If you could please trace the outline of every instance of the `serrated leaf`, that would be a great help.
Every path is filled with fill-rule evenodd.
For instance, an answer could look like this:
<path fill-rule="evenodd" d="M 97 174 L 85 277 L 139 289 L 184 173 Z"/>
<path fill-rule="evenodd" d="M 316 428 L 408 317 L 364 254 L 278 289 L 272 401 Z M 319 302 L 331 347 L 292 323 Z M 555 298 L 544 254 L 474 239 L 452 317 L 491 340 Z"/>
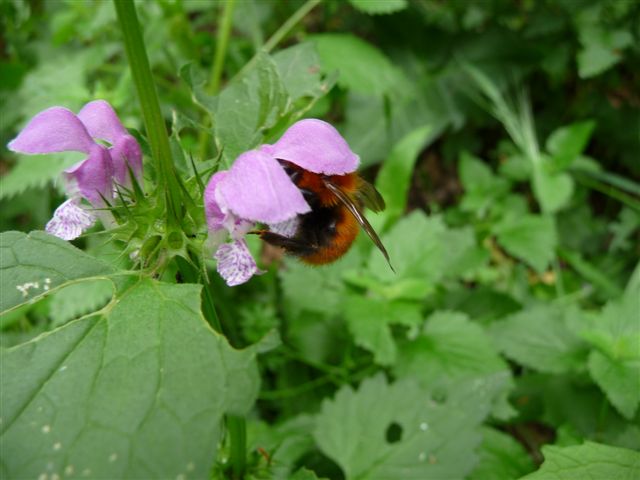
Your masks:
<path fill-rule="evenodd" d="M 382 14 L 388 14 L 397 12 L 406 9 L 408 5 L 407 0 L 349 0 L 349 3 L 355 8 L 365 13 L 373 15 Z"/>
<path fill-rule="evenodd" d="M 516 441 L 513 437 L 495 429 L 487 427 L 483 427 L 482 431 L 483 435 L 483 440 L 478 451 L 480 458 L 479 463 L 470 476 L 469 480 L 501 480 L 511 478 L 518 478 L 532 471 L 534 466 L 531 458 L 522 445 Z"/>
<path fill-rule="evenodd" d="M 628 290 L 622 299 L 609 302 L 605 307 L 600 315 L 592 317 L 588 325 L 581 333 L 582 337 L 596 347 L 600 351 L 594 351 L 590 354 L 588 366 L 590 374 L 598 385 L 624 417 L 632 419 L 640 403 L 640 323 L 639 319 L 640 305 L 640 289 Z"/>
<path fill-rule="evenodd" d="M 241 414 L 247 411 L 257 394 L 258 382 L 253 351 L 234 351 L 224 338 L 211 330 L 200 313 L 200 287 L 192 285 L 171 285 L 143 279 L 119 296 L 111 308 L 101 314 L 75 321 L 33 341 L 2 353 L 1 392 L 3 467 L 8 476 L 15 478 L 37 478 L 42 474 L 62 476 L 71 473 L 98 478 L 175 478 L 183 474 L 199 478 L 207 476 L 214 460 L 213 452 L 220 436 L 220 421 L 225 412 Z"/>
<path fill-rule="evenodd" d="M 69 285 L 54 293 L 49 303 L 52 326 L 56 327 L 80 316 L 95 311 L 106 304 L 112 298 L 113 292 L 113 285 L 110 281 L 104 280 L 96 280 L 94 281 L 86 281 Z"/>
<path fill-rule="evenodd" d="M 70 282 L 92 277 L 105 277 L 115 272 L 110 266 L 78 249 L 68 242 L 43 232 L 36 232 L 28 234 L 17 232 L 5 232 L 0 234 L 1 282 L 2 293 L 0 300 L 0 312 L 4 312 L 27 302 L 35 300 Z"/>
<path fill-rule="evenodd" d="M 550 172 L 545 169 L 539 169 L 534 172 L 533 182 L 534 192 L 543 212 L 548 213 L 553 213 L 558 211 L 568 205 L 574 190 L 574 182 L 572 177 L 566 173 L 554 173 Z"/>
<path fill-rule="evenodd" d="M 419 303 L 396 301 L 388 301 L 349 294 L 344 301 L 344 317 L 357 345 L 370 351 L 374 354 L 374 361 L 381 365 L 390 365 L 395 362 L 397 350 L 390 328 L 391 324 L 400 324 L 416 329 L 422 322 L 421 307 Z"/>
<path fill-rule="evenodd" d="M 322 81 L 322 77 L 320 73 L 320 60 L 314 42 L 307 41 L 280 51 L 274 54 L 272 58 L 276 65 L 283 83 L 290 97 L 293 101 L 306 96 L 313 97 L 318 97 L 324 95 L 329 87 Z"/>
<path fill-rule="evenodd" d="M 522 478 L 522 480 L 573 480 L 577 478 L 582 478 L 616 480 L 636 480 L 640 474 L 640 453 L 632 450 L 590 442 L 586 442 L 582 445 L 565 447 L 549 446 L 543 447 L 542 452 L 545 458 L 544 462 L 539 470 Z"/>
<path fill-rule="evenodd" d="M 586 347 L 580 340 L 567 326 L 567 316 L 578 314 L 572 311 L 564 311 L 558 307 L 542 305 L 528 308 L 510 316 L 503 320 L 491 323 L 490 332 L 498 347 L 510 358 L 527 367 L 544 372 L 557 373 L 568 372 L 583 364 L 587 352 Z"/>
<path fill-rule="evenodd" d="M 530 264 L 537 272 L 543 272 L 554 257 L 557 244 L 557 235 L 553 218 L 549 216 L 525 215 L 518 217 L 511 217 L 494 226 L 493 230 L 497 237 L 499 243 L 504 247 L 506 251 Z"/>
<path fill-rule="evenodd" d="M 501 397 L 500 402 L 505 403 L 508 390 L 513 386 L 508 365 L 501 357 L 482 327 L 470 322 L 467 316 L 461 313 L 444 311 L 432 314 L 427 321 L 422 332 L 416 339 L 403 343 L 399 351 L 398 359 L 394 371 L 399 378 L 416 378 L 423 386 L 436 387 L 445 386 L 449 383 L 481 383 L 489 380 L 493 377 L 502 376 L 505 380 L 501 391 L 495 392 L 495 398 Z"/>
<path fill-rule="evenodd" d="M 60 177 L 64 169 L 68 168 L 78 161 L 78 155 L 73 153 L 67 154 L 58 154 L 30 156 L 21 158 L 11 170 L 8 174 L 0 178 L 0 199 L 7 199 L 19 194 L 30 188 L 43 188 Z"/>
<path fill-rule="evenodd" d="M 325 33 L 310 37 L 316 42 L 318 53 L 320 57 L 323 71 L 328 74 L 339 71 L 338 84 L 344 88 L 370 95 L 381 95 L 392 89 L 399 82 L 407 81 L 402 74 L 380 50 L 356 36 L 349 34 Z M 375 75 L 370 74 L 375 71 Z"/>
<path fill-rule="evenodd" d="M 356 392 L 347 386 L 340 389 L 333 400 L 323 402 L 314 436 L 320 449 L 341 467 L 347 479 L 369 479 L 396 478 L 425 480 L 429 479 L 462 478 L 471 471 L 477 459 L 473 451 L 480 440 L 475 413 L 468 403 L 464 406 L 450 399 L 443 403 L 429 402 L 426 392 L 410 381 L 400 381 L 389 385 L 382 375 L 364 380 Z M 400 438 L 392 438 L 394 430 Z"/>

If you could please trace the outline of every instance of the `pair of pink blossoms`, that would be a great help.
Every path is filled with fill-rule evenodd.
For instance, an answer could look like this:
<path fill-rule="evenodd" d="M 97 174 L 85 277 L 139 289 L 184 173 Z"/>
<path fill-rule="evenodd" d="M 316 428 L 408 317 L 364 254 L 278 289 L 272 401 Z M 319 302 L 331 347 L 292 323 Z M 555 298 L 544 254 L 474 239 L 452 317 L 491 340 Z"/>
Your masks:
<path fill-rule="evenodd" d="M 213 175 L 206 188 L 204 196 L 205 211 L 210 237 L 214 246 L 218 272 L 230 286 L 241 285 L 260 272 L 248 248 L 244 236 L 258 223 L 267 225 L 272 231 L 288 236 L 295 234 L 300 216 L 311 211 L 311 207 L 277 160 L 285 160 L 311 172 L 327 175 L 342 175 L 356 171 L 360 160 L 333 126 L 318 119 L 305 119 L 293 124 L 276 143 L 263 145 L 240 155 L 229 170 L 220 171 Z M 87 154 L 87 158 L 64 171 L 69 199 L 58 208 L 46 228 L 48 232 L 67 240 L 76 238 L 94 223 L 95 216 L 92 210 L 81 205 L 81 198 L 85 199 L 95 208 L 105 207 L 105 200 L 113 200 L 115 184 L 130 186 L 129 170 L 140 180 L 142 173 L 142 159 L 139 145 L 122 125 L 112 107 L 106 101 L 98 100 L 88 104 L 76 115 L 63 107 L 53 107 L 36 115 L 9 145 L 10 149 L 19 153 L 38 154 L 68 151 L 79 151 Z M 106 147 L 95 140 L 107 141 L 112 146 Z"/>

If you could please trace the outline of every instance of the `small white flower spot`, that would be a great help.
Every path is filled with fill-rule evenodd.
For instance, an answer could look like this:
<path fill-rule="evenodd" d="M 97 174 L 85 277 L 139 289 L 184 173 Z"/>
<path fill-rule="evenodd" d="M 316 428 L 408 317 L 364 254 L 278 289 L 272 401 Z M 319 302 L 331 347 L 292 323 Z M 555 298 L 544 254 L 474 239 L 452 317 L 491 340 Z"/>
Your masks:
<path fill-rule="evenodd" d="M 426 422 L 422 422 L 420 425 L 420 430 L 423 431 L 427 431 L 428 429 L 428 424 Z"/>
<path fill-rule="evenodd" d="M 59 371 L 61 372 L 65 371 L 68 367 L 65 365 L 64 365 L 60 367 Z"/>
<path fill-rule="evenodd" d="M 67 465 L 65 468 L 64 473 L 69 476 L 74 474 L 75 469 L 73 465 Z"/>
<path fill-rule="evenodd" d="M 52 474 L 50 478 L 52 479 L 50 480 L 60 480 L 60 476 L 56 473 Z"/>
<path fill-rule="evenodd" d="M 418 458 L 420 462 L 424 462 L 426 460 L 427 456 L 425 452 L 421 452 L 418 457 Z"/>
<path fill-rule="evenodd" d="M 53 446 L 53 450 L 56 451 L 60 450 L 62 447 L 62 446 L 61 442 L 55 442 Z"/>
<path fill-rule="evenodd" d="M 50 433 L 51 429 L 50 425 L 43 425 L 41 430 L 42 432 L 42 433 L 46 434 Z"/>
<path fill-rule="evenodd" d="M 109 462 L 113 463 L 114 462 L 116 461 L 118 457 L 117 453 L 112 453 L 109 457 Z"/>
<path fill-rule="evenodd" d="M 48 475 L 46 473 L 42 473 L 38 476 L 38 480 L 48 480 Z"/>

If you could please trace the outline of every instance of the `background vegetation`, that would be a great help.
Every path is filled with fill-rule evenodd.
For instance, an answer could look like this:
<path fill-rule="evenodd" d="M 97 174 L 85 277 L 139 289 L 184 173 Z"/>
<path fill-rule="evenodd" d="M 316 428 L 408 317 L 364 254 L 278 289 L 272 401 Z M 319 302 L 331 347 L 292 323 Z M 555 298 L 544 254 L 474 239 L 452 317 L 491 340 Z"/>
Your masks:
<path fill-rule="evenodd" d="M 132 267 L 122 243 L 91 233 L 70 245 L 42 234 L 2 234 L 2 477 L 39 479 L 40 474 L 110 478 L 218 478 L 226 475 L 245 478 L 452 479 L 638 478 L 640 474 L 640 269 L 638 265 L 640 238 L 640 3 L 632 0 L 463 1 L 417 0 L 281 1 L 239 0 L 234 3 L 161 0 L 136 4 L 178 172 L 191 191 L 197 192 L 190 156 L 205 181 L 215 168 L 229 166 L 240 152 L 275 139 L 300 116 L 323 118 L 336 125 L 362 159 L 362 174 L 376 184 L 388 203 L 385 213 L 369 216 L 388 249 L 398 274 L 394 275 L 364 235 L 339 263 L 313 269 L 255 242 L 251 246 L 269 272 L 237 288 L 226 287 L 208 258 L 210 291 L 228 341 L 208 327 L 201 316 L 199 278 L 176 274 L 180 262 L 169 262 L 160 279 L 126 274 Z M 4 146 L 36 112 L 57 104 L 75 110 L 96 97 L 108 100 L 143 144 L 148 192 L 155 178 L 136 94 L 111 1 L 1 1 L 0 143 Z M 57 178 L 79 158 L 68 154 L 20 158 L 2 149 L 0 191 L 2 230 L 40 231 L 64 198 Z M 26 301 L 15 292 L 16 279 L 54 278 L 51 290 Z M 246 419 L 246 450 L 221 422 L 225 413 Z"/>

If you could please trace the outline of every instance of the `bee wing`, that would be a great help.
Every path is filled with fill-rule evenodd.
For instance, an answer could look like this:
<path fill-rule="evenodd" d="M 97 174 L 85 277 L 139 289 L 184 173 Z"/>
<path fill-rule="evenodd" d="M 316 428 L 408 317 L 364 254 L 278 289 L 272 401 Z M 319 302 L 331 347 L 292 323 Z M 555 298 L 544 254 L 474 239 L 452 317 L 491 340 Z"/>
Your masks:
<path fill-rule="evenodd" d="M 347 194 L 338 186 L 326 179 L 323 181 L 327 187 L 344 205 L 356 219 L 360 225 L 384 256 L 388 263 L 391 269 L 395 272 L 390 262 L 390 258 L 386 249 L 375 231 L 364 215 L 359 205 Z"/>
<path fill-rule="evenodd" d="M 358 179 L 358 189 L 356 195 L 363 205 L 374 212 L 378 212 L 383 211 L 386 207 L 384 199 L 374 186 L 360 177 Z"/>

